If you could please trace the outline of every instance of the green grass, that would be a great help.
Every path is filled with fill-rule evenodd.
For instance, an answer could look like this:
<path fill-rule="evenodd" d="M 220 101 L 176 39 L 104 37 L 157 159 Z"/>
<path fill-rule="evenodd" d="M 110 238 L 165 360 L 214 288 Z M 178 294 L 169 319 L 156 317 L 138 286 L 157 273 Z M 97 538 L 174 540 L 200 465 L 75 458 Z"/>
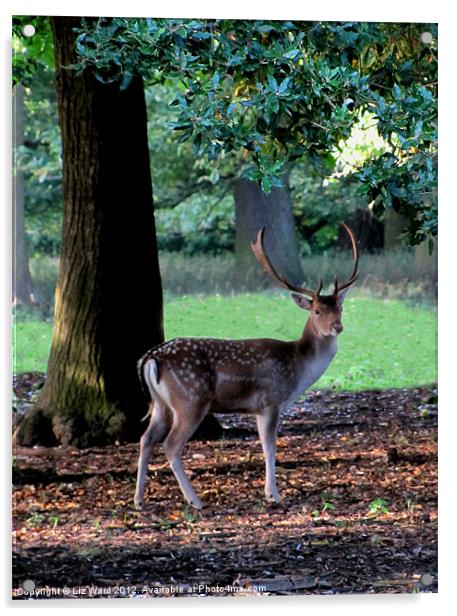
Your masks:
<path fill-rule="evenodd" d="M 328 371 L 313 388 L 335 388 L 347 390 L 358 390 L 370 388 L 408 387 L 434 383 L 437 378 L 436 335 L 436 310 L 425 305 L 413 306 L 405 302 L 368 297 L 348 297 L 345 302 L 343 317 L 345 331 L 339 338 L 339 350 Z M 244 294 L 232 296 L 189 296 L 167 300 L 165 307 L 165 330 L 168 339 L 178 336 L 205 336 L 226 338 L 271 337 L 282 339 L 298 338 L 306 320 L 306 313 L 298 309 L 288 297 L 276 293 Z M 45 322 L 27 321 L 16 323 L 15 367 L 17 372 L 38 370 L 45 371 L 51 336 L 51 325 Z"/>
<path fill-rule="evenodd" d="M 30 320 L 16 322 L 14 326 L 13 341 L 13 369 L 14 373 L 36 371 L 45 372 L 50 348 L 52 332 L 52 323 L 46 321 Z"/>

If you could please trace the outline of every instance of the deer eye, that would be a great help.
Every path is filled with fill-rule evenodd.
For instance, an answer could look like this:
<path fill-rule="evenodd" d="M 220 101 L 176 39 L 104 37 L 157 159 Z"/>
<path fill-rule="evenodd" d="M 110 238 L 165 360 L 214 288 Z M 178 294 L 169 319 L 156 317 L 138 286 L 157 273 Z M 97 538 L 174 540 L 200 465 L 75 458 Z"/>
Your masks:
<path fill-rule="evenodd" d="M 321 313 L 320 309 L 315 309 L 315 312 L 314 310 L 315 315 L 320 315 Z"/>

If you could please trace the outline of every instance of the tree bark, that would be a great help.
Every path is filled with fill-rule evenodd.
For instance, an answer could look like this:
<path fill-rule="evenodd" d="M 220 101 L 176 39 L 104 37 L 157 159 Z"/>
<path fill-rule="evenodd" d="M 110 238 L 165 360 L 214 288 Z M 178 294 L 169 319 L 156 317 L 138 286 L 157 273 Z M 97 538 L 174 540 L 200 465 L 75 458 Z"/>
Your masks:
<path fill-rule="evenodd" d="M 394 210 L 390 208 L 385 210 L 384 217 L 384 249 L 387 250 L 393 249 L 402 246 L 401 235 L 407 225 L 407 221 L 404 216 L 403 216 Z"/>
<path fill-rule="evenodd" d="M 24 217 L 24 176 L 18 161 L 18 148 L 24 144 L 24 92 L 22 84 L 17 84 L 13 90 L 13 108 L 12 112 L 13 126 L 13 273 L 13 305 L 33 305 L 36 300 L 34 293 L 33 284 L 30 272 Z"/>
<path fill-rule="evenodd" d="M 145 351 L 163 340 L 161 282 L 158 261 L 147 137 L 146 110 L 142 80 L 137 76 L 122 92 L 117 84 L 102 84 L 86 71 L 79 75 L 67 67 L 76 62 L 74 27 L 80 25 L 80 18 L 54 16 L 51 20 L 54 39 L 58 105 L 62 140 L 64 208 L 60 267 L 56 290 L 54 329 L 46 381 L 33 413 L 18 426 L 16 442 L 24 444 L 59 442 L 76 446 L 86 446 L 122 440 L 136 440 L 145 427 L 139 421 L 145 411 L 145 401 L 140 390 L 135 363 Z M 51 432 L 43 435 L 43 426 L 48 426 Z"/>
<path fill-rule="evenodd" d="M 257 183 L 244 179 L 237 179 L 235 183 L 234 191 L 236 215 L 236 235 L 235 240 L 236 262 L 236 274 L 237 286 L 241 289 L 245 288 L 249 289 L 258 287 L 262 274 L 250 248 L 251 241 L 255 239 L 258 231 L 262 226 L 266 226 L 265 239 L 265 247 L 274 267 L 291 283 L 299 284 L 303 283 L 303 272 L 301 266 L 298 241 L 295 234 L 290 195 L 287 188 L 274 188 L 270 194 L 265 194 Z M 263 277 L 266 283 L 268 278 Z"/>

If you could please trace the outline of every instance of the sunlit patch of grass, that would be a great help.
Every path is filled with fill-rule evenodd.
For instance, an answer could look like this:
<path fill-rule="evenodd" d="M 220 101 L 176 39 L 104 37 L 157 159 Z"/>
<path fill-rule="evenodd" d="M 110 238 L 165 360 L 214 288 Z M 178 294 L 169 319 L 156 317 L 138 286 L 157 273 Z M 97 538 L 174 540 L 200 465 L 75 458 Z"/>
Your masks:
<path fill-rule="evenodd" d="M 433 308 L 422 306 L 412 306 L 400 301 L 391 301 L 365 297 L 346 298 L 343 316 L 345 331 L 339 338 L 339 351 L 328 370 L 314 387 L 356 390 L 374 388 L 407 387 L 436 382 L 436 313 Z M 168 302 L 165 311 L 165 325 L 168 338 L 188 335 L 229 338 L 271 337 L 285 340 L 298 338 L 304 326 L 307 315 L 298 309 L 288 297 L 275 294 L 246 294 L 230 297 L 216 296 L 200 298 L 186 297 Z"/>
<path fill-rule="evenodd" d="M 38 371 L 39 372 L 45 372 L 49 354 L 52 334 L 52 323 L 45 321 L 32 320 L 26 321 L 16 322 L 14 327 L 13 342 L 13 373 Z"/>
<path fill-rule="evenodd" d="M 343 312 L 344 331 L 339 338 L 339 351 L 326 373 L 313 387 L 317 389 L 329 389 L 354 390 L 416 386 L 437 382 L 436 312 L 433 307 L 422 305 L 415 306 L 400 301 L 358 296 L 346 299 Z M 226 338 L 276 338 L 284 340 L 298 339 L 306 321 L 307 313 L 297 308 L 287 296 L 275 291 L 255 294 L 196 296 L 187 296 L 168 300 L 165 305 L 165 331 L 168 339 L 180 336 L 196 336 Z M 40 321 L 16 322 L 15 372 L 45 371 L 51 337 L 51 324 Z"/>

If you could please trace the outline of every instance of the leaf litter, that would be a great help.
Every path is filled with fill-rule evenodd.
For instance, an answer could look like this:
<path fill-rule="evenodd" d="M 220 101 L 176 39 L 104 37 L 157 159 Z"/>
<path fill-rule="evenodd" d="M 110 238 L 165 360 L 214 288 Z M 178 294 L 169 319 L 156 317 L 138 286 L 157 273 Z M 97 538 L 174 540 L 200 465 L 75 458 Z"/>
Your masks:
<path fill-rule="evenodd" d="M 69 447 L 15 448 L 13 471 L 13 598 L 22 599 L 32 597 L 129 597 L 324 594 L 437 592 L 437 398 L 434 386 L 421 388 L 355 392 L 313 391 L 284 414 L 278 434 L 277 481 L 283 501 L 279 504 L 267 504 L 263 498 L 264 463 L 253 417 L 219 415 L 225 433 L 220 441 L 191 441 L 184 450 L 183 461 L 192 483 L 207 505 L 200 513 L 186 506 L 160 446 L 151 457 L 144 510 L 138 513 L 133 507 L 138 444 L 76 449 Z"/>

